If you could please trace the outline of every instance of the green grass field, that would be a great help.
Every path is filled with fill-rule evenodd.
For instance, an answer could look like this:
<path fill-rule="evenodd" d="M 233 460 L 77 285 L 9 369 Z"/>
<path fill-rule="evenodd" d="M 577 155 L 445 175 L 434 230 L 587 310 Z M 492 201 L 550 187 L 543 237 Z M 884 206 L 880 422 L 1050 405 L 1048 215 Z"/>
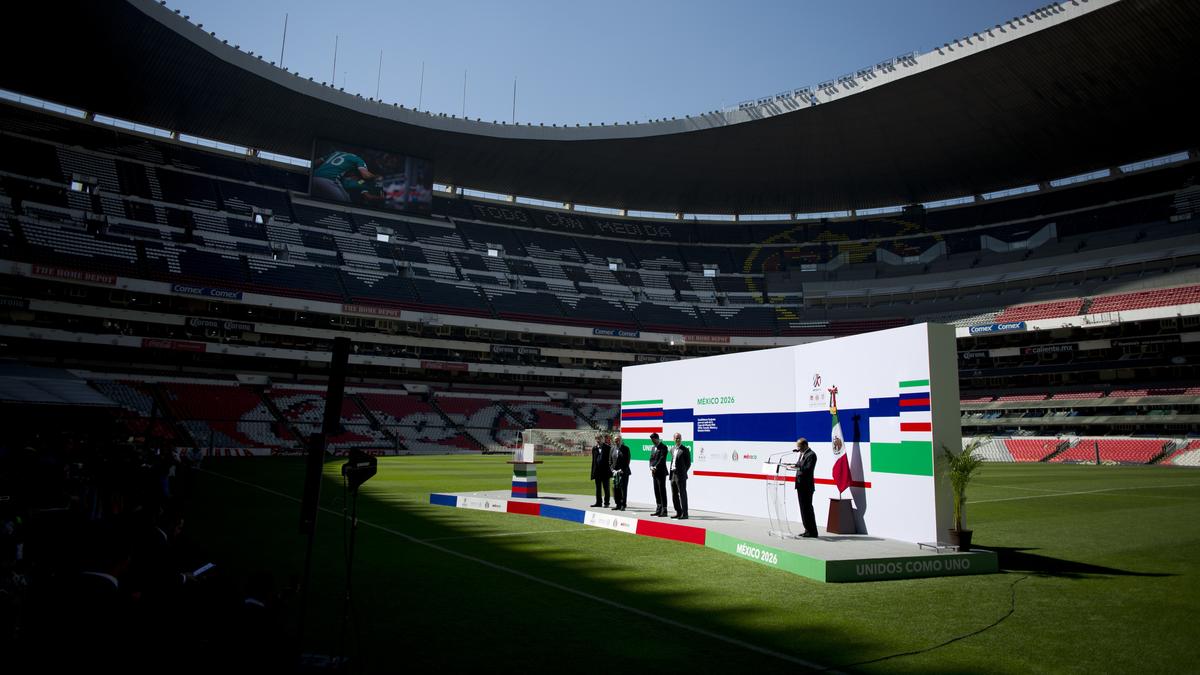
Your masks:
<path fill-rule="evenodd" d="M 1031 465 L 986 465 L 970 489 L 969 520 L 979 546 L 999 551 L 1002 574 L 850 584 L 822 584 L 697 546 L 629 535 L 550 519 L 428 506 L 429 492 L 507 489 L 510 473 L 503 457 L 452 456 L 381 458 L 379 474 L 362 489 L 354 582 L 357 636 L 350 649 L 371 672 L 390 672 L 415 665 L 451 665 L 473 670 L 601 671 L 632 664 L 677 670 L 757 672 L 762 668 L 818 666 L 841 670 L 935 672 L 1181 672 L 1200 668 L 1196 610 L 1200 602 L 1200 472 L 1180 468 Z M 207 459 L 188 522 L 192 537 L 204 543 L 228 580 L 265 568 L 282 580 L 301 574 L 304 540 L 297 532 L 303 463 L 297 459 Z M 323 489 L 309 618 L 307 650 L 328 653 L 338 649 L 344 570 L 340 463 L 328 463 Z M 538 472 L 542 491 L 591 494 L 586 459 L 550 457 Z"/>

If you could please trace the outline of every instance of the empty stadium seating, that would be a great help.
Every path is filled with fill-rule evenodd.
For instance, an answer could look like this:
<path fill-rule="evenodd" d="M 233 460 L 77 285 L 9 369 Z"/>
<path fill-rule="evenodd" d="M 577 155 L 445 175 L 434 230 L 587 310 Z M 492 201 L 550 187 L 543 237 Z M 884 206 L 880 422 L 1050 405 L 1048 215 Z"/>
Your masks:
<path fill-rule="evenodd" d="M 1003 444 L 1015 462 L 1036 462 L 1041 461 L 1058 449 L 1064 440 L 1057 438 L 1027 437 L 1025 438 L 1009 438 L 1003 439 Z"/>
<path fill-rule="evenodd" d="M 994 438 L 984 440 L 976 447 L 975 454 L 986 461 L 993 462 L 1012 462 L 1017 461 L 1007 447 L 1003 439 L 995 439 Z M 964 437 L 964 447 L 971 439 Z"/>
<path fill-rule="evenodd" d="M 1193 440 L 1176 449 L 1160 462 L 1162 464 L 1193 467 L 1200 466 L 1200 440 Z"/>
<path fill-rule="evenodd" d="M 1130 464 L 1146 464 L 1159 455 L 1166 445 L 1163 439 L 1103 438 L 1081 438 L 1069 448 L 1050 459 L 1051 462 L 1095 462 L 1098 447 L 1100 461 Z"/>
<path fill-rule="evenodd" d="M 844 250 L 865 260 L 878 244 L 866 240 L 1032 219 L 1052 209 L 1096 211 L 1079 224 L 1096 231 L 1098 219 L 1113 229 L 1151 213 L 1164 237 L 1188 232 L 1186 223 L 1165 223 L 1172 200 L 1159 196 L 1190 177 L 1185 166 L 1093 185 L 929 214 L 920 223 L 894 216 L 821 222 L 722 225 L 675 221 L 650 223 L 438 197 L 435 210 L 442 218 L 422 219 L 356 212 L 298 197 L 308 180 L 303 173 L 166 142 L 110 143 L 112 130 L 64 120 L 49 122 L 35 113 L 4 105 L 0 117 L 17 122 L 24 135 L 4 135 L 4 152 L 29 159 L 3 165 L 13 174 L 2 182 L 0 249 L 13 258 L 125 276 L 176 281 L 337 302 L 380 304 L 514 320 L 629 327 L 658 331 L 758 335 L 842 335 L 906 324 L 909 318 L 868 321 L 825 320 L 819 327 L 801 306 L 777 315 L 761 306 L 763 261 L 822 262 Z M 1003 310 L 981 308 L 959 321 L 1019 321 L 1197 302 L 1200 286 L 1192 286 L 1017 305 Z M 957 233 L 952 248 L 978 252 L 979 233 L 987 231 L 1001 240 L 1019 239 L 1030 226 L 1019 221 Z M 67 188 L 66 181 L 77 172 L 96 177 L 103 192 L 96 200 Z M 883 242 L 908 254 L 931 245 L 932 237 Z M 853 266 L 835 272 L 843 278 L 875 276 L 879 272 Z M 93 209 L 111 218 L 104 232 L 87 224 Z M 1138 200 L 1139 207 L 1106 204 L 1111 193 Z M 1060 233 L 1079 233 L 1069 215 L 1057 219 Z M 721 275 L 710 279 L 701 273 L 704 266 L 716 266 Z M 1137 239 L 1123 229 L 1115 243 Z M 762 244 L 799 246 L 785 252 Z M 961 256 L 954 259 L 975 265 L 980 258 Z M 607 264 L 618 259 L 624 268 L 612 272 Z M 483 255 L 490 246 L 501 250 L 498 257 Z M 375 235 L 387 231 L 390 241 L 378 242 Z M 934 262 L 954 268 L 954 260 Z"/>
<path fill-rule="evenodd" d="M 1133 310 L 1154 307 L 1200 303 L 1200 284 L 1180 287 L 1142 291 L 1130 293 L 1101 296 L 1092 299 L 1088 312 L 1092 314 Z"/>
<path fill-rule="evenodd" d="M 995 318 L 995 323 L 1026 321 L 1080 315 L 1084 301 L 1081 297 L 1051 302 L 1038 303 L 1008 307 Z"/>

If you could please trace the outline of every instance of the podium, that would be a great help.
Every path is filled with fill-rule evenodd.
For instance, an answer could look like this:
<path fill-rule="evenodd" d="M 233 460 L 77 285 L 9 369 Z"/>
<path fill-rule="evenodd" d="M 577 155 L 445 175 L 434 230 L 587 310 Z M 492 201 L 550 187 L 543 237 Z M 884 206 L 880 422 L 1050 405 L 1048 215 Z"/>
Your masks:
<path fill-rule="evenodd" d="M 791 470 L 796 466 L 783 463 L 783 458 L 791 451 L 769 457 L 762 467 L 765 487 L 764 491 L 769 521 L 768 535 L 782 539 L 799 539 L 792 529 L 787 514 L 787 506 L 792 491 L 790 487 Z"/>
<path fill-rule="evenodd" d="M 853 499 L 830 498 L 826 530 L 833 534 L 856 534 L 856 527 L 852 505 Z"/>
<path fill-rule="evenodd" d="M 535 459 L 535 447 L 533 443 L 524 443 L 514 451 L 513 459 L 506 463 L 513 465 L 513 473 L 511 487 L 511 498 L 538 498 L 538 491 L 536 465 L 543 462 Z"/>

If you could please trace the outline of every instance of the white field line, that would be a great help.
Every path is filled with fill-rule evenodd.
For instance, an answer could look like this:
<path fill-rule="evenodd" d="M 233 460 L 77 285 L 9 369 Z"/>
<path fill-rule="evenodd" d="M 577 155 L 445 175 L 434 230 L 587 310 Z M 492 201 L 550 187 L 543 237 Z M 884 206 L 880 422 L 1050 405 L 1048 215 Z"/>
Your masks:
<path fill-rule="evenodd" d="M 371 527 L 428 548 L 570 594 L 574 595 L 685 631 L 693 635 L 699 635 L 814 670 L 828 670 L 819 664 L 749 643 L 698 627 L 687 624 L 527 573 L 447 548 L 396 530 L 360 519 L 358 524 Z M 265 492 L 295 502 L 301 502 L 296 497 L 219 473 L 204 471 L 209 474 Z M 320 510 L 335 515 L 342 515 L 339 511 L 320 506 Z"/>
<path fill-rule="evenodd" d="M 1200 487 L 1200 483 L 1188 483 L 1186 484 L 1160 485 L 1144 486 L 1131 486 L 1080 491 L 1061 492 L 1049 494 L 1029 495 L 1013 497 L 986 499 L 972 499 L 969 503 L 974 504 L 1000 502 L 1031 499 L 1059 497 L 1076 495 L 1095 494 L 1133 490 L 1149 490 L 1188 487 Z"/>

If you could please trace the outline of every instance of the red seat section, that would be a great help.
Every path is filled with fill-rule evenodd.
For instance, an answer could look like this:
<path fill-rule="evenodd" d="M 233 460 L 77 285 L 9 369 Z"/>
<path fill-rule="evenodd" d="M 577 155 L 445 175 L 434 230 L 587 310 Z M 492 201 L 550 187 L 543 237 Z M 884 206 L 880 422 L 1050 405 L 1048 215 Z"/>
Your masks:
<path fill-rule="evenodd" d="M 1200 303 L 1200 285 L 1192 285 L 1172 288 L 1148 290 L 1121 294 L 1094 297 L 1088 312 L 1090 314 L 1158 307 Z"/>
<path fill-rule="evenodd" d="M 1035 320 L 1071 316 L 1082 314 L 1083 298 L 1072 298 L 1058 301 L 1020 305 L 1008 307 L 996 317 L 995 323 L 1002 323 Z"/>
<path fill-rule="evenodd" d="M 1115 462 L 1127 464 L 1145 464 L 1161 453 L 1166 443 L 1163 439 L 1101 438 L 1083 438 L 1070 448 L 1050 460 L 1052 462 L 1086 462 L 1095 460 L 1097 447 L 1099 448 L 1100 460 L 1104 462 Z"/>
<path fill-rule="evenodd" d="M 285 426 L 277 423 L 272 413 L 254 390 L 231 383 L 227 385 L 172 382 L 163 382 L 158 385 L 173 414 L 188 430 L 198 445 L 211 448 L 242 448 L 261 447 L 294 449 L 298 442 Z"/>
<path fill-rule="evenodd" d="M 1055 451 L 1062 442 L 1062 439 L 1054 438 L 1033 437 L 1029 438 L 1012 438 L 1004 439 L 1004 444 L 1015 461 L 1022 462 L 1035 462 L 1040 461 Z"/>

